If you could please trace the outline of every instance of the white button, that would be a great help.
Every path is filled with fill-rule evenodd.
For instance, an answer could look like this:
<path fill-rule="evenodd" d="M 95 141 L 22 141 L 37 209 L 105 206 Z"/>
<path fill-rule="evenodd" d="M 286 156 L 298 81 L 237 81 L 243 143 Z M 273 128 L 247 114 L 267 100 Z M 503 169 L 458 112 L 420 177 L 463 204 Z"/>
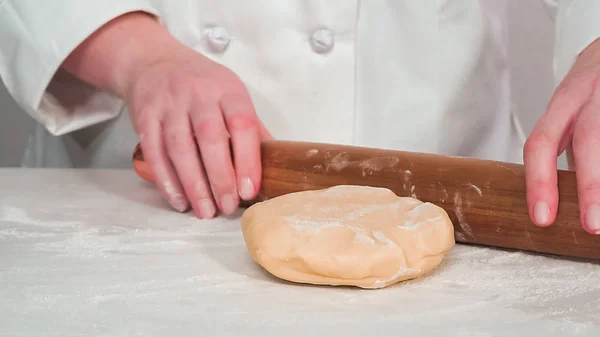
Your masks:
<path fill-rule="evenodd" d="M 209 48 L 215 52 L 223 52 L 228 46 L 230 42 L 229 32 L 224 27 L 218 26 L 209 28 L 205 29 L 204 34 L 207 41 Z"/>
<path fill-rule="evenodd" d="M 559 0 L 543 0 L 545 10 L 546 10 L 553 19 L 557 18 L 556 17 L 558 5 Z"/>
<path fill-rule="evenodd" d="M 315 52 L 320 53 L 325 53 L 329 51 L 333 48 L 334 44 L 334 35 L 332 31 L 327 29 L 319 29 L 312 34 L 310 41 L 312 47 Z"/>

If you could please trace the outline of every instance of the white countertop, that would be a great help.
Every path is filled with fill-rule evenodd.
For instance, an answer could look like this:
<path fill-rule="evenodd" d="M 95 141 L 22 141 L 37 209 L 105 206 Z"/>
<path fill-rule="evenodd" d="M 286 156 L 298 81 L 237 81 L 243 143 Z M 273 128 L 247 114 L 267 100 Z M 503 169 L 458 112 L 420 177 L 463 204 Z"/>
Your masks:
<path fill-rule="evenodd" d="M 0 169 L 0 336 L 319 336 L 600 336 L 600 264 L 485 248 L 456 245 L 443 264 L 430 275 L 380 290 L 308 286 L 287 283 L 270 276 L 250 259 L 241 235 L 239 217 L 206 221 L 195 218 L 192 213 L 180 214 L 169 211 L 153 186 L 140 180 L 132 171 L 50 170 Z"/>

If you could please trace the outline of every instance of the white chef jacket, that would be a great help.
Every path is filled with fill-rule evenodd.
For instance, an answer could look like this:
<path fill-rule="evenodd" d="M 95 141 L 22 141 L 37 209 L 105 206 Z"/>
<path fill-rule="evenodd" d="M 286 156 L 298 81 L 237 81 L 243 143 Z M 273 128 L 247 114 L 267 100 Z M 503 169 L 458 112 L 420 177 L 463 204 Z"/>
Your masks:
<path fill-rule="evenodd" d="M 132 129 L 124 102 L 118 97 L 88 85 L 59 69 L 60 64 L 77 45 L 103 24 L 124 13 L 141 10 L 155 15 L 172 35 L 191 48 L 232 69 L 248 87 L 259 116 L 275 138 L 355 145 L 520 162 L 525 137 L 520 129 L 520 117 L 512 108 L 507 61 L 506 0 L 258 0 L 250 1 L 228 0 L 73 0 L 51 1 L 27 0 L 0 0 L 0 75 L 12 96 L 39 123 L 28 145 L 23 165 L 34 167 L 130 167 L 133 148 L 138 140 Z M 579 52 L 600 33 L 600 1 L 559 1 L 555 70 L 558 78 L 562 78 Z"/>

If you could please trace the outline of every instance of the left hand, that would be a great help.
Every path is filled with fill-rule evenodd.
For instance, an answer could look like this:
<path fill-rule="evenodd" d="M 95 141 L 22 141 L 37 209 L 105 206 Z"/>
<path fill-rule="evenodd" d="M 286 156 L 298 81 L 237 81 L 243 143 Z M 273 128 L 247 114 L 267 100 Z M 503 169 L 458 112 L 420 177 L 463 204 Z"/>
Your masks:
<path fill-rule="evenodd" d="M 566 150 L 569 157 L 569 167 L 576 170 L 578 196 L 581 222 L 585 230 L 592 234 L 600 235 L 600 39 L 592 43 L 579 55 L 570 71 L 555 91 L 546 112 L 535 126 L 525 145 L 524 152 L 524 160 L 526 176 L 527 200 L 530 217 L 535 224 L 543 227 L 551 225 L 555 221 L 558 204 L 557 169 L 557 157 Z"/>

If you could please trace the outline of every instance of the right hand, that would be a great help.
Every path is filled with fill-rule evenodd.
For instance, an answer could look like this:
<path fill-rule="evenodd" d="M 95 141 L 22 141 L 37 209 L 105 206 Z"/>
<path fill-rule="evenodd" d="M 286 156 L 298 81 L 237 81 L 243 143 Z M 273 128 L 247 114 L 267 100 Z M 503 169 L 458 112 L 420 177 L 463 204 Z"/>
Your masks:
<path fill-rule="evenodd" d="M 257 117 L 248 91 L 237 75 L 225 67 L 190 49 L 173 50 L 168 56 L 138 67 L 127 87 L 125 98 L 134 128 L 139 137 L 144 157 L 154 174 L 154 180 L 162 194 L 174 209 L 183 212 L 191 207 L 200 218 L 213 218 L 218 209 L 227 214 L 233 213 L 238 207 L 240 199 L 251 200 L 257 195 L 261 177 L 260 140 L 272 138 Z M 230 140 L 234 158 L 230 154 Z"/>

